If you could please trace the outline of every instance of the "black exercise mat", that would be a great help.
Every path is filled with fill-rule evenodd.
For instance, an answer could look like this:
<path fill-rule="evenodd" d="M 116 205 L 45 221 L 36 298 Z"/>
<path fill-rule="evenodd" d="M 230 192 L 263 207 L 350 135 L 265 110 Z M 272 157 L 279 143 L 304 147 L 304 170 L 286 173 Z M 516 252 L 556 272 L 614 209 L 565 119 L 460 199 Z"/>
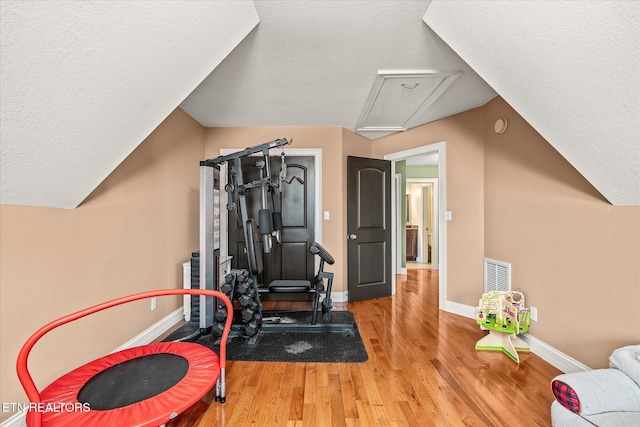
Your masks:
<path fill-rule="evenodd" d="M 288 331 L 274 331 L 267 325 L 260 332 L 254 345 L 250 345 L 248 339 L 241 336 L 232 336 L 227 345 L 227 359 L 239 361 L 305 362 L 359 363 L 369 359 L 352 314 L 347 311 L 332 311 L 333 318 L 331 323 L 322 323 L 320 312 L 318 318 L 319 327 L 343 324 L 351 326 L 341 331 Z M 263 311 L 263 318 L 279 316 L 281 320 L 281 325 L 301 325 L 309 322 L 311 312 Z M 188 323 L 168 336 L 164 341 L 172 341 L 188 335 L 198 329 L 198 325 Z M 212 335 L 206 335 L 199 338 L 196 342 L 218 351 L 219 347 Z"/>

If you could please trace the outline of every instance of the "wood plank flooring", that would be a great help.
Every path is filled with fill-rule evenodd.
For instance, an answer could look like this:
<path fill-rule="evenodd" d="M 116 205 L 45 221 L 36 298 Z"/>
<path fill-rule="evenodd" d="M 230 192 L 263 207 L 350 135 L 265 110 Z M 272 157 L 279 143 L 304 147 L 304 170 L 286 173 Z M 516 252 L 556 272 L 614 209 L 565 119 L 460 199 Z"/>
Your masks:
<path fill-rule="evenodd" d="M 553 399 L 549 382 L 559 371 L 533 354 L 521 354 L 520 366 L 500 352 L 481 352 L 475 350 L 475 343 L 487 333 L 480 330 L 473 320 L 438 310 L 438 270 L 409 270 L 407 276 L 398 276 L 396 296 L 375 300 L 335 305 L 335 309 L 347 309 L 353 312 L 370 359 L 358 364 L 320 363 L 227 362 L 227 400 L 225 404 L 215 402 L 213 392 L 169 423 L 168 427 L 225 426 L 306 426 L 331 427 L 338 426 L 550 426 L 550 405 Z M 308 303 L 276 302 L 265 302 L 265 309 L 308 309 Z"/>

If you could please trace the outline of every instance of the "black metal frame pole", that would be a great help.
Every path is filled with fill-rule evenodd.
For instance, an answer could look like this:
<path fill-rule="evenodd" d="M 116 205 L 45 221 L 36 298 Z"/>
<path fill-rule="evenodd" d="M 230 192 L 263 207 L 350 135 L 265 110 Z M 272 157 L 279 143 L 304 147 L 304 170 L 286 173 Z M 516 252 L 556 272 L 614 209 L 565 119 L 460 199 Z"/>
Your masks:
<path fill-rule="evenodd" d="M 282 138 L 265 143 L 261 144 L 227 155 L 220 156 L 216 158 L 209 159 L 204 161 L 206 164 L 217 165 L 224 163 L 230 160 L 237 159 L 261 152 L 268 157 L 269 150 L 286 145 L 292 144 L 292 140 L 287 141 L 286 139 Z"/>

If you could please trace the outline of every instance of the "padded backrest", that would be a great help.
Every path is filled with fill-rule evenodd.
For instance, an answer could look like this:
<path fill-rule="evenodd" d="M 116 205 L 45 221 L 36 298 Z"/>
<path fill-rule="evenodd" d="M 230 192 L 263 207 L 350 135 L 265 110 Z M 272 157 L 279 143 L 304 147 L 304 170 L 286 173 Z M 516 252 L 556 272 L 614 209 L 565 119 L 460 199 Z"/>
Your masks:
<path fill-rule="evenodd" d="M 309 250 L 312 254 L 317 255 L 327 263 L 331 265 L 335 263 L 334 259 L 328 251 L 322 247 L 319 243 L 315 242 L 313 242 L 310 246 Z"/>

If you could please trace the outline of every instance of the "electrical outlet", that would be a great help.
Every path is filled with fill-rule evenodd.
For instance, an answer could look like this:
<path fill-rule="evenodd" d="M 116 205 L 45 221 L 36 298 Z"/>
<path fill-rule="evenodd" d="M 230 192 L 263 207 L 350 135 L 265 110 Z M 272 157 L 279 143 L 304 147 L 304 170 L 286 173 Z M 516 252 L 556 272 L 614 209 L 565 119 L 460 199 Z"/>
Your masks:
<path fill-rule="evenodd" d="M 537 322 L 538 321 L 538 317 L 537 308 L 533 306 L 530 306 L 529 310 L 530 312 L 530 319 Z"/>
<path fill-rule="evenodd" d="M 151 300 L 151 311 L 152 311 L 156 310 L 157 306 L 157 299 L 156 297 L 152 297 Z"/>

